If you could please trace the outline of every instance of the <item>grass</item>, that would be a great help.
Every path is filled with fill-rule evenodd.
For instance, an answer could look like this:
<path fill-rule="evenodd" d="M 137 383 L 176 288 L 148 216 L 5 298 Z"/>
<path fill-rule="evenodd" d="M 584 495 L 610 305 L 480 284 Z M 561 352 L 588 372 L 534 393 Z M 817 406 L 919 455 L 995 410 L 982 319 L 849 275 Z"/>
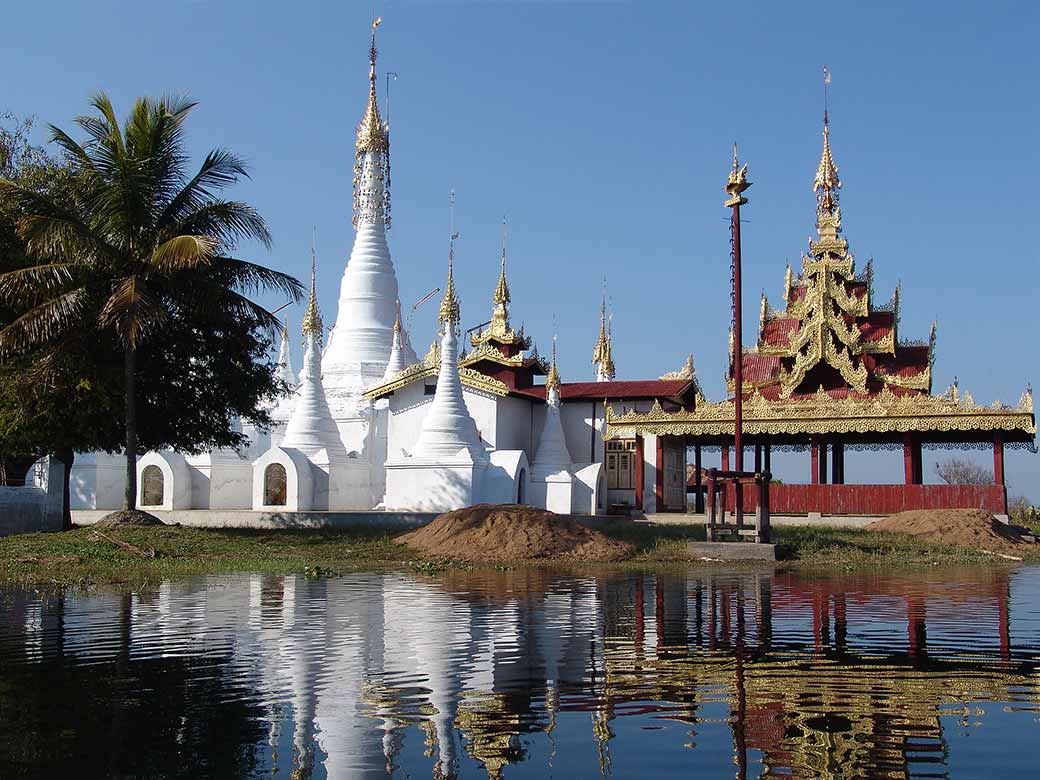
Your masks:
<path fill-rule="evenodd" d="M 0 581 L 59 587 L 117 583 L 136 588 L 171 578 L 246 571 L 278 574 L 298 573 L 316 577 L 360 569 L 407 568 L 422 574 L 434 574 L 453 568 L 470 568 L 470 564 L 449 559 L 421 559 L 406 546 L 395 543 L 388 531 L 366 528 L 343 530 L 221 530 L 168 526 L 125 528 L 105 531 L 110 537 L 156 553 L 154 558 L 144 558 L 96 535 L 89 527 L 56 534 L 29 534 L 0 538 Z M 831 571 L 870 568 L 906 568 L 969 564 L 1006 565 L 1006 561 L 969 548 L 932 544 L 908 536 L 855 529 L 783 526 L 774 528 L 774 540 L 784 548 L 785 567 L 825 567 Z M 622 567 L 640 567 L 682 562 L 697 566 L 706 564 L 687 560 L 685 542 L 704 539 L 704 526 L 659 526 L 618 522 L 601 528 L 607 535 L 633 544 L 636 552 Z M 540 563 L 519 560 L 510 567 Z M 1040 561 L 1040 551 L 1023 556 Z"/>

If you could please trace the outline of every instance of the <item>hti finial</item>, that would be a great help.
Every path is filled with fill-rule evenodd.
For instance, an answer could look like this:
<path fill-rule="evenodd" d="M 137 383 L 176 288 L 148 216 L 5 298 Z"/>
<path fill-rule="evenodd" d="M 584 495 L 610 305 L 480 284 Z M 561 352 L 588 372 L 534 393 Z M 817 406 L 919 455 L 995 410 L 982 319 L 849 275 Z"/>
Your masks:
<path fill-rule="evenodd" d="M 838 205 L 837 190 L 842 187 L 838 172 L 838 168 L 833 158 L 829 141 L 829 120 L 827 102 L 828 85 L 831 81 L 830 71 L 824 65 L 824 87 L 825 101 L 823 139 L 823 147 L 820 160 L 814 181 L 813 191 L 817 193 L 819 208 L 830 215 Z"/>
<path fill-rule="evenodd" d="M 376 89 L 376 69 L 377 53 L 376 42 L 376 30 L 383 20 L 379 17 L 373 21 L 372 26 L 370 52 L 370 89 L 368 102 L 357 132 L 356 149 L 358 154 L 369 152 L 387 153 L 389 145 L 386 129 L 379 112 Z"/>
<path fill-rule="evenodd" d="M 561 384 L 557 363 L 557 336 L 554 332 L 552 347 L 552 357 L 549 371 L 546 378 L 546 387 L 547 391 L 554 389 L 559 392 Z"/>
<path fill-rule="evenodd" d="M 724 202 L 727 207 L 746 204 L 748 200 L 741 195 L 752 185 L 747 179 L 747 163 L 740 167 L 737 144 L 734 141 L 732 167 L 727 179 L 727 183 L 724 189 L 731 197 Z"/>
<path fill-rule="evenodd" d="M 302 324 L 302 332 L 304 336 L 311 335 L 320 343 L 323 336 L 324 326 L 317 303 L 316 294 L 316 252 L 314 239 L 312 239 L 312 264 L 311 283 L 309 301 Z"/>
<path fill-rule="evenodd" d="M 500 275 L 494 293 L 493 300 L 494 306 L 503 306 L 509 303 L 511 299 L 506 276 L 506 243 L 507 239 L 506 218 L 503 216 L 502 231 L 502 244 L 500 268 Z"/>
<path fill-rule="evenodd" d="M 439 310 L 439 322 L 453 326 L 457 325 L 460 319 L 460 305 L 456 295 L 453 274 L 454 242 L 459 235 L 454 228 L 455 192 L 452 188 L 450 195 L 450 228 L 448 277 L 445 292 Z"/>

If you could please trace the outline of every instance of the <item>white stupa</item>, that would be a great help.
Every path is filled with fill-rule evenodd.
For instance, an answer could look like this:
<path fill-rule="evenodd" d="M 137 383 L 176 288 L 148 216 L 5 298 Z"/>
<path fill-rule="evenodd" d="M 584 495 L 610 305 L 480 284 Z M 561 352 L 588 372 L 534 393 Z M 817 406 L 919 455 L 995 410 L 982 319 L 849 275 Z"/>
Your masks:
<path fill-rule="evenodd" d="M 546 380 L 546 414 L 544 426 L 532 464 L 532 478 L 563 472 L 568 473 L 572 466 L 572 459 L 567 447 L 560 412 L 560 394 L 561 382 L 557 367 L 555 338 L 554 337 L 552 360 Z"/>
<path fill-rule="evenodd" d="M 561 416 L 560 388 L 561 384 L 556 357 L 556 343 L 554 338 L 552 360 L 546 380 L 546 407 L 544 424 L 531 468 L 531 496 L 534 504 L 560 514 L 568 514 L 572 512 L 574 501 L 574 476 L 575 468 L 567 446 Z"/>
<path fill-rule="evenodd" d="M 448 279 L 439 314 L 441 329 L 440 367 L 434 400 L 423 421 L 418 440 L 412 452 L 412 457 L 432 460 L 451 459 L 468 456 L 475 462 L 487 462 L 487 455 L 479 437 L 475 423 L 464 403 L 458 367 L 458 325 L 460 318 L 460 307 L 456 296 L 453 275 L 453 244 L 450 249 Z"/>
<path fill-rule="evenodd" d="M 325 450 L 332 457 L 346 454 L 336 425 L 329 408 L 322 383 L 321 362 L 321 348 L 323 324 L 316 300 L 315 270 L 312 264 L 312 274 L 310 298 L 302 326 L 305 344 L 304 367 L 300 374 L 300 385 L 296 394 L 296 400 L 283 437 L 279 446 L 296 449 L 310 458 Z"/>
<path fill-rule="evenodd" d="M 398 285 L 385 234 L 391 223 L 389 203 L 390 189 L 389 128 L 380 115 L 376 92 L 376 60 L 375 31 L 381 20 L 377 19 L 373 24 L 370 54 L 370 86 L 368 102 L 357 131 L 354 188 L 353 222 L 356 229 L 355 242 L 342 279 L 337 320 L 322 361 L 326 389 L 331 391 L 330 398 L 337 421 L 349 415 L 344 407 L 350 405 L 347 390 L 358 391 L 382 378 L 392 349 L 394 324 L 397 313 Z"/>
<path fill-rule="evenodd" d="M 278 359 L 276 365 L 276 374 L 277 378 L 283 381 L 291 387 L 295 387 L 297 383 L 292 365 L 288 329 L 287 319 L 282 325 Z"/>
<path fill-rule="evenodd" d="M 409 361 L 405 351 L 403 330 L 401 324 L 400 311 L 398 307 L 398 314 L 394 326 L 392 347 L 390 357 L 385 371 L 383 377 L 383 381 L 388 381 L 395 375 L 414 363 L 414 360 Z"/>

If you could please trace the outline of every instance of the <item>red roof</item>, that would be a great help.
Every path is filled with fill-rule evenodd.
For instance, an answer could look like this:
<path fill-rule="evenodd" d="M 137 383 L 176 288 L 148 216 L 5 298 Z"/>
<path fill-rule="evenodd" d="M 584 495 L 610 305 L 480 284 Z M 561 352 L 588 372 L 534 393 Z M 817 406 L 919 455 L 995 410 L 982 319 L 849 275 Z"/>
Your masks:
<path fill-rule="evenodd" d="M 760 334 L 760 339 L 763 343 L 771 346 L 784 347 L 788 346 L 791 336 L 798 333 L 800 326 L 799 320 L 795 318 L 780 318 L 766 320 Z"/>
<path fill-rule="evenodd" d="M 629 400 L 663 398 L 679 398 L 685 394 L 692 385 L 692 380 L 650 380 L 562 383 L 561 388 L 561 399 L 565 401 L 590 400 Z M 544 384 L 513 391 L 517 394 L 544 400 L 546 392 Z"/>

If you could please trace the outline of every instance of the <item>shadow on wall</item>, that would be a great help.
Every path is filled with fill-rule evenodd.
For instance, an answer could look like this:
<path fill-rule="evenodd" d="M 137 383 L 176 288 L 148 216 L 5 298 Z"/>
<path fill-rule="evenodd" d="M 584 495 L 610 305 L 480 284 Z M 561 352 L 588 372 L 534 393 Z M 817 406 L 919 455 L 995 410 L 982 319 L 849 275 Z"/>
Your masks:
<path fill-rule="evenodd" d="M 24 487 L 12 487 L 0 486 L 0 536 L 22 533 L 43 532 L 56 532 L 61 530 L 64 492 L 64 467 L 61 461 L 50 457 L 38 461 L 27 473 Z"/>

